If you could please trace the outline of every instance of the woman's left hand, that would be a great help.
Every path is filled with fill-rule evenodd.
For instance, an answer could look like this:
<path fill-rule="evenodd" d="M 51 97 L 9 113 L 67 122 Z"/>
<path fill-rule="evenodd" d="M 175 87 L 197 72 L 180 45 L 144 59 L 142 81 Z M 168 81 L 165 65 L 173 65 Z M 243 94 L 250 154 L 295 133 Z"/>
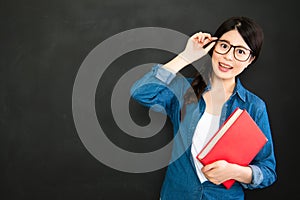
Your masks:
<path fill-rule="evenodd" d="M 207 165 L 202 168 L 202 171 L 206 178 L 213 183 L 217 185 L 218 185 L 227 180 L 235 178 L 234 177 L 235 172 L 234 168 L 234 164 L 228 163 L 228 162 L 224 160 L 220 160 L 213 163 Z"/>

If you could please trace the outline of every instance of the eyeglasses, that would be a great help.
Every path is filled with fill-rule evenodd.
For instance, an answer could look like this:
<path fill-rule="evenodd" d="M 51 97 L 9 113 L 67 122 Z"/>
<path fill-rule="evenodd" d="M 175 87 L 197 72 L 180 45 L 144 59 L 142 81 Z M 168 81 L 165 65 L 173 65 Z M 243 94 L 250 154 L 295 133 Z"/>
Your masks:
<path fill-rule="evenodd" d="M 252 53 L 252 50 L 246 48 L 241 46 L 234 46 L 227 42 L 228 41 L 222 40 L 217 40 L 215 46 L 214 51 L 219 54 L 221 54 L 223 55 L 228 53 L 231 49 L 232 47 L 234 50 L 234 58 L 239 61 L 243 62 L 247 60 L 249 60 L 248 59 Z"/>

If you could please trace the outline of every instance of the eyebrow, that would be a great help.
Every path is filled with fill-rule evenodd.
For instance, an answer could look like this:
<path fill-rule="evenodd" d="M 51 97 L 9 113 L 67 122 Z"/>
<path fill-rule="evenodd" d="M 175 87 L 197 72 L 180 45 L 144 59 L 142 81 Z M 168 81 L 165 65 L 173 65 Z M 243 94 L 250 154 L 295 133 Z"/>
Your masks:
<path fill-rule="evenodd" d="M 248 50 L 253 51 L 249 48 L 245 47 L 241 45 L 233 45 L 227 40 L 221 39 L 217 41 L 221 41 L 226 42 L 232 46 L 237 47 L 241 47 Z"/>

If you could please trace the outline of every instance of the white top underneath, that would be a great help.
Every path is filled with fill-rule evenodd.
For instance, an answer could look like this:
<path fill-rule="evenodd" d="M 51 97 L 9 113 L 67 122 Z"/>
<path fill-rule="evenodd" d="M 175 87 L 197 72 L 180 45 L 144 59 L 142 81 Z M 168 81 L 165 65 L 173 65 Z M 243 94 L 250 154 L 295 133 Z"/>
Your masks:
<path fill-rule="evenodd" d="M 204 112 L 204 113 L 200 119 L 195 130 L 194 135 L 192 141 L 191 151 L 195 165 L 198 177 L 201 183 L 207 181 L 206 177 L 204 175 L 201 170 L 203 166 L 199 160 L 196 157 L 205 145 L 212 137 L 214 134 L 219 128 L 220 115 L 214 115 L 207 112 Z"/>

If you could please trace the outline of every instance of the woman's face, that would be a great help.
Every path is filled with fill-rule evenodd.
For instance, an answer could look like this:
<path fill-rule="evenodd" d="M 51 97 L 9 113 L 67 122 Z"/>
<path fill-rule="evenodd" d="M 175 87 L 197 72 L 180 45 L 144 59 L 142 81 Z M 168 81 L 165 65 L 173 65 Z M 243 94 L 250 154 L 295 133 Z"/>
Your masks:
<path fill-rule="evenodd" d="M 234 52 L 234 48 L 231 48 L 227 53 L 222 55 L 222 54 L 217 53 L 214 49 L 212 56 L 212 62 L 213 72 L 215 76 L 221 79 L 233 79 L 238 75 L 252 62 L 254 58 L 250 56 L 247 60 L 243 62 L 235 59 Z M 222 35 L 220 39 L 218 40 L 223 40 L 228 42 L 230 45 L 237 46 L 241 46 L 247 49 L 250 49 L 237 30 L 231 30 Z"/>

